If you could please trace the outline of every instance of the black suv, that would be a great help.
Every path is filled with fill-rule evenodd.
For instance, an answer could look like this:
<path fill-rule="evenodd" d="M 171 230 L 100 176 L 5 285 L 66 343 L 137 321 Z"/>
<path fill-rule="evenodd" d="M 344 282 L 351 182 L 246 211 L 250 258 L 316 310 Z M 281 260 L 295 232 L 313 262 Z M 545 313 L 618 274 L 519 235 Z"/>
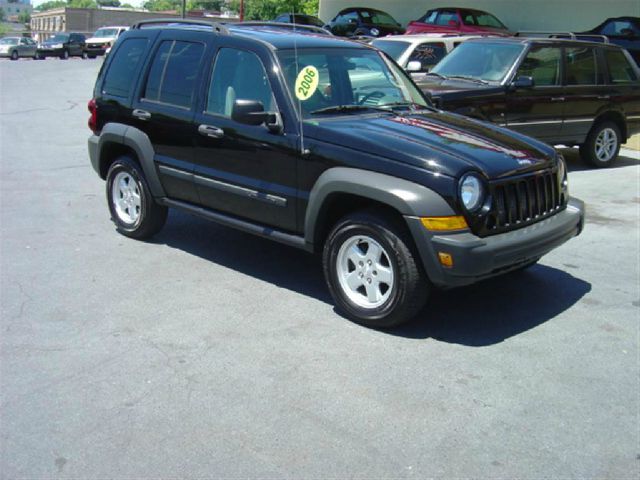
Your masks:
<path fill-rule="evenodd" d="M 312 252 L 322 252 L 326 280 L 337 306 L 351 318 L 368 326 L 385 327 L 410 319 L 424 305 L 433 286 L 446 287 L 459 286 L 534 264 L 540 257 L 582 231 L 583 203 L 568 196 L 566 167 L 562 158 L 549 146 L 501 128 L 434 110 L 402 69 L 373 47 L 331 37 L 278 32 L 265 27 L 239 28 L 172 20 L 169 25 L 145 21 L 122 35 L 98 75 L 93 98 L 89 103 L 91 136 L 88 143 L 92 166 L 106 182 L 107 203 L 118 232 L 140 240 L 156 234 L 165 224 L 168 206 Z"/>
<path fill-rule="evenodd" d="M 85 49 L 86 43 L 86 39 L 84 35 L 79 33 L 55 33 L 53 36 L 41 42 L 38 46 L 36 56 L 39 60 L 49 57 L 56 57 L 65 60 L 73 56 L 79 56 L 86 60 L 87 56 Z"/>
<path fill-rule="evenodd" d="M 621 144 L 634 133 L 640 132 L 640 74 L 628 52 L 614 45 L 573 40 L 534 38 L 487 38 L 466 41 L 448 55 L 419 82 L 419 86 L 440 108 L 501 125 L 552 144 L 579 145 L 582 158 L 591 164 L 599 167 L 608 166 L 616 159 Z"/>
<path fill-rule="evenodd" d="M 379 37 L 389 35 L 404 34 L 405 30 L 396 20 L 387 13 L 382 11 L 369 8 L 347 8 L 338 13 L 325 28 L 329 30 L 335 35 L 339 36 L 354 37 L 366 36 Z"/>

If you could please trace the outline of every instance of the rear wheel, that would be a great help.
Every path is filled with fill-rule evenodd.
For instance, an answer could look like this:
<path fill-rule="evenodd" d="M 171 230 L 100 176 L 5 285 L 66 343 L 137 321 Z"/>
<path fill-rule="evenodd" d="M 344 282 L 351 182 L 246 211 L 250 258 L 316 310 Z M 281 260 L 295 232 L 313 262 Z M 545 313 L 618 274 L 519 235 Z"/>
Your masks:
<path fill-rule="evenodd" d="M 345 217 L 333 228 L 325 244 L 323 255 L 323 264 L 325 276 L 329 289 L 337 307 L 344 312 L 354 321 L 369 327 L 391 327 L 411 320 L 426 302 L 429 292 L 429 285 L 425 275 L 410 247 L 411 241 L 404 229 L 390 218 L 366 212 L 358 212 Z"/>
<path fill-rule="evenodd" d="M 618 125 L 610 121 L 603 121 L 593 126 L 587 137 L 586 142 L 580 146 L 580 153 L 583 160 L 592 165 L 598 167 L 606 167 L 612 165 L 617 157 L 621 146 L 621 133 Z"/>
<path fill-rule="evenodd" d="M 106 193 L 111 216 L 119 232 L 126 236 L 137 239 L 146 239 L 160 231 L 166 222 L 168 208 L 155 202 L 152 196 L 141 168 L 130 156 L 122 156 L 115 160 L 108 170 L 106 185 Z"/>
<path fill-rule="evenodd" d="M 67 60 L 69 57 L 69 51 L 65 49 L 64 49 L 60 56 L 60 59 L 65 60 Z"/>
<path fill-rule="evenodd" d="M 15 61 L 16 59 L 17 61 L 19 56 L 17 51 L 15 49 L 11 54 L 10 58 Z"/>

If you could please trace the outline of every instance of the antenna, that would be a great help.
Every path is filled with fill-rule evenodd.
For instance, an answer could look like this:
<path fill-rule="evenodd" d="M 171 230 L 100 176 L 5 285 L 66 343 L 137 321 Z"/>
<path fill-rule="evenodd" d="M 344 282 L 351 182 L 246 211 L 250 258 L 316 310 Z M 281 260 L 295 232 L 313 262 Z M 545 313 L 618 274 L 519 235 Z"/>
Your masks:
<path fill-rule="evenodd" d="M 296 75 L 299 75 L 300 70 L 298 58 L 297 41 L 297 34 L 295 31 L 296 20 L 295 3 L 292 7 L 292 23 L 294 26 L 294 58 L 296 69 L 295 67 Z M 305 155 L 304 139 L 303 122 L 303 118 L 302 101 L 296 94 L 296 98 L 298 102 L 298 108 L 300 133 L 301 155 Z"/>

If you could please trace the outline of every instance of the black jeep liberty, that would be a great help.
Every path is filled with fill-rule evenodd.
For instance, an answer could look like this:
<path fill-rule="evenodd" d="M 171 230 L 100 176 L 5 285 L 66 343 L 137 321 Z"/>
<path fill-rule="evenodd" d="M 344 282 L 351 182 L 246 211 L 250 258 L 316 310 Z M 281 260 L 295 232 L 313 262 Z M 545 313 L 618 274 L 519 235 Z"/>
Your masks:
<path fill-rule="evenodd" d="M 285 33 L 260 26 L 252 28 L 173 20 L 142 22 L 123 34 L 100 71 L 91 102 L 89 152 L 93 167 L 106 182 L 107 199 L 112 219 L 121 234 L 138 239 L 148 238 L 163 228 L 169 206 L 312 252 L 322 252 L 325 278 L 338 308 L 354 320 L 367 326 L 386 327 L 411 319 L 425 303 L 432 288 L 459 286 L 534 264 L 543 255 L 581 232 L 583 224 L 583 202 L 569 197 L 565 162 L 550 146 L 506 129 L 434 109 L 398 65 L 370 46 L 324 36 Z"/>

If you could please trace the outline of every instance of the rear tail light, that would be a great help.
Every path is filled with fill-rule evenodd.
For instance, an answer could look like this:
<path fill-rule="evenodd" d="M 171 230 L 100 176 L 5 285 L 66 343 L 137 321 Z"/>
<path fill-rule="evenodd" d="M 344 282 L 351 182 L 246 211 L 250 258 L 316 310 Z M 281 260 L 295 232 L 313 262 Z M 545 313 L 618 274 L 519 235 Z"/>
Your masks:
<path fill-rule="evenodd" d="M 88 103 L 88 109 L 91 114 L 88 121 L 88 126 L 93 133 L 97 133 L 98 128 L 97 125 L 97 105 L 95 99 L 91 99 Z"/>

